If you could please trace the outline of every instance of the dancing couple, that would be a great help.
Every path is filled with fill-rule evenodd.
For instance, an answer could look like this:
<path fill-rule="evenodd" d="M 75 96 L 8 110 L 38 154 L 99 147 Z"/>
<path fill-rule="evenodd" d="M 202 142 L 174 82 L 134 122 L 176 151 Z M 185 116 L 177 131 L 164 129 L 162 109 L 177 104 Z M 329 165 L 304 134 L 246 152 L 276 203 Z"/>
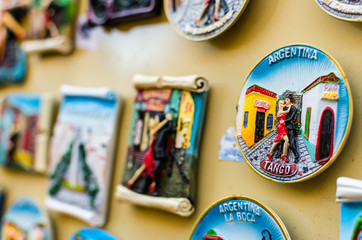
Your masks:
<path fill-rule="evenodd" d="M 267 156 L 270 161 L 272 160 L 272 155 L 279 145 L 282 145 L 282 149 L 280 146 L 278 152 L 279 156 L 281 152 L 281 157 L 287 164 L 290 161 L 287 159 L 288 149 L 292 151 L 295 157 L 295 163 L 299 162 L 300 155 L 299 152 L 299 147 L 297 143 L 297 134 L 294 133 L 292 120 L 293 121 L 298 111 L 294 104 L 294 99 L 292 94 L 288 94 L 285 100 L 279 100 L 279 108 L 277 114 L 278 120 L 279 118 L 279 123 L 277 127 L 277 132 L 278 132 L 277 136 L 272 145 L 270 152 L 267 153 Z"/>
<path fill-rule="evenodd" d="M 224 17 L 229 11 L 229 7 L 226 1 L 227 0 L 205 0 L 201 14 L 196 20 L 196 25 L 201 25 L 202 20 L 205 16 L 207 13 L 207 19 L 204 24 L 207 25 L 211 24 L 213 22 L 212 19 L 212 17 L 215 22 L 218 21 L 220 19 L 219 15 L 220 7 L 222 8 L 224 12 Z"/>

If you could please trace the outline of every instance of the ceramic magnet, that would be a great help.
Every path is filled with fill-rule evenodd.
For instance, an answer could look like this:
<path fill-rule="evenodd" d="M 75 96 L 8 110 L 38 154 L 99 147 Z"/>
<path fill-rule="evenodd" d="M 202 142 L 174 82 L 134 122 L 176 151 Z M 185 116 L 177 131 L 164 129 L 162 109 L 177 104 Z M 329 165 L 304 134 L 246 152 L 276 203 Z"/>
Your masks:
<path fill-rule="evenodd" d="M 200 239 L 207 240 L 289 240 L 291 239 L 287 230 L 280 218 L 266 205 L 252 198 L 244 196 L 232 196 L 220 200 L 209 207 L 198 220 L 194 228 L 190 240 L 196 240 Z"/>
<path fill-rule="evenodd" d="M 164 0 L 165 11 L 168 19 L 171 24 L 180 35 L 190 40 L 197 41 L 202 41 L 214 38 L 230 28 L 237 20 L 247 6 L 248 0 Z"/>
<path fill-rule="evenodd" d="M 237 102 L 236 135 L 241 152 L 249 166 L 260 175 L 273 181 L 286 183 L 297 182 L 309 179 L 326 169 L 338 156 L 346 140 L 351 126 L 352 114 L 352 99 L 349 85 L 342 70 L 335 60 L 323 51 L 308 45 L 297 44 L 283 47 L 274 51 L 261 60 L 251 72 L 244 83 Z"/>
<path fill-rule="evenodd" d="M 113 24 L 121 22 L 145 18 L 157 15 L 160 13 L 162 1 L 160 0 L 144 0 L 140 1 L 136 0 L 91 0 L 89 8 L 89 18 L 91 23 L 96 24 Z"/>
<path fill-rule="evenodd" d="M 19 46 L 18 40 L 22 40 L 25 36 L 25 32 L 24 28 L 20 25 L 19 20 L 13 16 L 18 12 L 20 8 L 23 4 L 22 1 L 17 1 L 5 0 L 0 2 L 0 85 L 9 84 L 14 84 L 22 82 L 24 80 L 26 72 L 26 54 Z"/>
<path fill-rule="evenodd" d="M 362 239 L 362 180 L 360 180 L 344 177 L 338 177 L 337 182 L 336 200 L 341 203 L 340 232 L 340 240 L 357 240 Z"/>
<path fill-rule="evenodd" d="M 47 52 L 52 51 L 67 54 L 73 50 L 74 27 L 77 11 L 77 5 L 76 0 L 22 0 L 18 1 L 14 0 L 4 0 L 2 4 L 3 9 L 2 14 L 3 25 L 13 32 L 13 34 L 21 43 L 21 48 L 27 52 Z"/>
<path fill-rule="evenodd" d="M 24 51 L 17 46 L 12 47 L 14 48 L 6 48 L 5 53 L 2 60 L 0 60 L 0 86 L 5 85 L 18 84 L 23 82 L 24 81 L 27 70 L 26 61 L 26 55 Z"/>
<path fill-rule="evenodd" d="M 359 22 L 362 21 L 362 0 L 315 0 L 318 4 L 325 12 L 334 17 L 342 20 Z"/>
<path fill-rule="evenodd" d="M 21 198 L 8 210 L 3 218 L 1 229 L 1 239 L 6 240 L 21 239 L 44 240 L 49 240 L 54 239 L 52 233 L 51 226 L 48 218 L 41 208 L 38 207 L 36 203 L 32 200 L 28 198 Z"/>
<path fill-rule="evenodd" d="M 82 88 L 65 85 L 60 88 L 63 96 L 51 143 L 50 154 L 50 183 L 46 200 L 46 205 L 49 209 L 72 215 L 81 219 L 93 226 L 101 226 L 105 224 L 113 166 L 114 155 L 117 133 L 117 128 L 120 103 L 120 99 L 114 91 L 107 88 Z"/>
<path fill-rule="evenodd" d="M 84 228 L 80 230 L 75 234 L 73 236 L 68 239 L 70 240 L 117 240 L 119 239 L 106 231 L 101 229 L 91 228 Z"/>
<path fill-rule="evenodd" d="M 133 111 L 128 144 L 128 153 L 121 184 L 117 188 L 116 195 L 118 199 L 145 206 L 159 208 L 183 216 L 188 216 L 193 213 L 196 189 L 196 171 L 198 159 L 198 153 L 204 117 L 208 86 L 207 80 L 199 76 L 175 77 L 166 77 L 135 75 L 134 84 L 137 90 Z"/>
<path fill-rule="evenodd" d="M 29 95 L 11 94 L 1 101 L 0 108 L 0 162 L 7 167 L 28 172 L 45 173 L 47 169 L 48 150 L 55 104 L 54 98 L 50 94 L 34 95 Z"/>

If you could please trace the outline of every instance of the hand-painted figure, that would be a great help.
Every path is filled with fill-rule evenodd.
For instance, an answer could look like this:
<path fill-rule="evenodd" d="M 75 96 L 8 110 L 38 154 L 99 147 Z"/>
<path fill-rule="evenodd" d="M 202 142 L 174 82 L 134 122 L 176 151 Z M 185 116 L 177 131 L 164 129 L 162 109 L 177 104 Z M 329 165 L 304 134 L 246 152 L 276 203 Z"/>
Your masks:
<path fill-rule="evenodd" d="M 212 23 L 214 21 L 218 21 L 219 19 L 219 14 L 220 6 L 221 6 L 224 12 L 224 16 L 225 15 L 229 12 L 229 8 L 227 3 L 226 0 L 205 0 L 204 6 L 202 11 L 200 15 L 196 20 L 196 25 L 201 25 L 201 22 L 204 17 L 205 17 L 207 11 L 207 19 L 204 24 L 204 25 L 208 25 Z M 213 16 L 213 21 L 212 19 Z"/>
<path fill-rule="evenodd" d="M 145 194 L 149 190 L 154 195 L 158 195 L 160 188 L 161 173 L 164 168 L 167 161 L 169 157 L 167 150 L 167 139 L 173 128 L 172 121 L 172 114 L 166 114 L 165 119 L 160 122 L 158 115 L 150 119 L 149 126 L 150 138 L 151 140 L 149 148 L 146 153 L 142 164 L 127 183 L 127 187 L 131 188 L 135 181 L 142 175 L 143 177 L 142 181 L 139 186 L 136 190 L 136 192 Z"/>
<path fill-rule="evenodd" d="M 48 34 L 50 38 L 54 38 L 60 35 L 58 30 L 50 15 L 51 11 L 54 15 L 56 10 L 50 8 L 54 5 L 51 0 L 33 0 L 32 7 L 29 11 L 28 16 L 28 22 L 29 22 L 27 31 L 27 38 L 32 39 L 41 39 L 46 38 Z"/>
<path fill-rule="evenodd" d="M 287 116 L 287 115 L 290 111 L 291 107 L 290 106 L 286 106 L 286 101 L 280 99 L 279 104 L 279 109 L 277 113 L 277 116 L 279 120 L 279 125 L 278 123 L 277 130 L 278 134 L 272 145 L 270 152 L 268 152 L 267 156 L 269 160 L 272 160 L 272 154 L 274 151 L 276 147 L 281 141 L 282 140 L 284 140 L 283 147 L 283 153 L 281 156 L 284 161 L 288 163 L 289 162 L 286 157 L 287 156 L 289 141 L 288 135 L 288 130 L 286 126 L 285 120 Z"/>
<path fill-rule="evenodd" d="M 300 159 L 298 140 L 298 136 L 295 132 L 293 128 L 294 124 L 295 124 L 294 121 L 297 115 L 298 110 L 296 106 L 294 104 L 294 99 L 292 94 L 288 94 L 285 99 L 285 106 L 283 107 L 283 111 L 288 111 L 284 120 L 285 126 L 287 130 L 287 136 L 289 143 L 286 151 L 285 148 L 284 141 L 283 137 L 280 142 L 280 145 L 284 146 L 282 147 L 278 145 L 276 146 L 278 150 L 277 151 L 276 156 L 282 156 L 282 157 L 284 161 L 289 162 L 288 160 L 285 160 L 287 155 L 288 149 L 290 149 L 294 155 L 294 163 L 298 163 Z M 268 153 L 268 158 L 271 159 L 271 154 Z M 284 160 L 283 155 L 285 155 L 285 159 Z"/>
<path fill-rule="evenodd" d="M 286 107 L 290 106 L 290 110 L 286 117 L 285 122 L 288 131 L 289 145 L 290 150 L 292 151 L 295 157 L 294 163 L 298 163 L 300 159 L 299 149 L 299 146 L 297 142 L 298 135 L 295 132 L 293 128 L 294 124 L 293 122 L 295 119 L 298 111 L 296 106 L 294 104 L 295 101 L 292 94 L 288 94 L 286 98 Z"/>

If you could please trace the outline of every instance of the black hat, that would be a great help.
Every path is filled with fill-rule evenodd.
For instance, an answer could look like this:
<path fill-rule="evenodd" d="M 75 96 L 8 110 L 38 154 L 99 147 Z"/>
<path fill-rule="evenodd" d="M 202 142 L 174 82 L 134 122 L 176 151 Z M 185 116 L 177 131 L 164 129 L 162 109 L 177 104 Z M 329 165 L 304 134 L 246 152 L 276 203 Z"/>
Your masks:
<path fill-rule="evenodd" d="M 294 100 L 293 95 L 294 94 L 290 93 L 288 94 L 287 94 L 285 98 L 289 98 L 292 103 L 294 103 Z"/>

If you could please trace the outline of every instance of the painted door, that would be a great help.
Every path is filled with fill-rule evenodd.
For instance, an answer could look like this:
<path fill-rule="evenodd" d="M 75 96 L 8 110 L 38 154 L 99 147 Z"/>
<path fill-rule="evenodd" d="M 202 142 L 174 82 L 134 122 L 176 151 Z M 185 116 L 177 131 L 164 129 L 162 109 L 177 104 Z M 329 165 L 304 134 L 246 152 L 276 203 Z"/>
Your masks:
<path fill-rule="evenodd" d="M 256 143 L 261 140 L 264 136 L 265 117 L 265 112 L 257 112 L 256 118 L 255 129 L 255 135 L 254 142 Z"/>
<path fill-rule="evenodd" d="M 332 111 L 332 109 L 325 109 L 323 113 L 321 118 L 318 136 L 317 149 L 317 160 L 328 160 L 331 156 L 333 152 L 334 124 L 334 115 Z"/>

